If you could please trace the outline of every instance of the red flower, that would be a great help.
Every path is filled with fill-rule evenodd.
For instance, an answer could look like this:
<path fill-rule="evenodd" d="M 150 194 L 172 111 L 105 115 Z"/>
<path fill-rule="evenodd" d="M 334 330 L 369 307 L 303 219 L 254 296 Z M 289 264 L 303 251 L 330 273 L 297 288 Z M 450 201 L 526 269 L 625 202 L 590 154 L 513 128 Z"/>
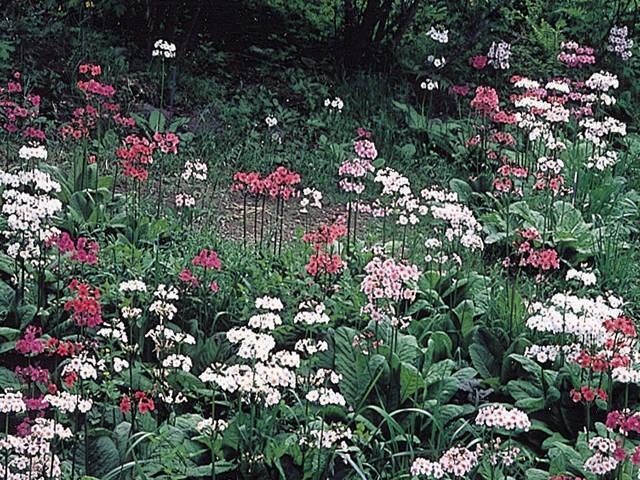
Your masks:
<path fill-rule="evenodd" d="M 588 386 L 586 385 L 581 388 L 581 392 L 583 397 L 585 401 L 590 402 L 594 400 L 595 400 L 595 395 L 594 391 Z"/>
<path fill-rule="evenodd" d="M 574 389 L 573 388 L 570 392 L 570 396 L 573 402 L 577 403 L 578 402 L 582 399 L 582 394 Z"/>
<path fill-rule="evenodd" d="M 604 391 L 599 387 L 595 390 L 597 397 L 604 401 L 606 401 L 608 400 L 608 396 L 606 392 Z"/>
<path fill-rule="evenodd" d="M 120 402 L 119 407 L 120 410 L 123 414 L 129 412 L 131 408 L 131 399 L 127 396 L 123 396 L 123 397 Z"/>
<path fill-rule="evenodd" d="M 72 371 L 64 377 L 64 382 L 67 387 L 72 387 L 77 379 L 77 375 L 76 372 Z"/>

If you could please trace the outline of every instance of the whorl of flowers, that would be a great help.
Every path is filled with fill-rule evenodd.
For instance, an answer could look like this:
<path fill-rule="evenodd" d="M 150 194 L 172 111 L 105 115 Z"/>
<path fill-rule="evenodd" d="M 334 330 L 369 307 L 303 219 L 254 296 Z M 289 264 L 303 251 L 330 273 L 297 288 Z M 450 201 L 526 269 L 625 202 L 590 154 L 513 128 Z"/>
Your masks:
<path fill-rule="evenodd" d="M 583 298 L 569 294 L 557 293 L 551 297 L 549 305 L 545 306 L 539 302 L 531 303 L 529 310 L 532 314 L 526 321 L 528 328 L 541 332 L 558 333 L 564 332 L 575 336 L 579 342 L 603 346 L 611 336 L 605 327 L 605 322 L 623 316 L 623 312 L 618 308 L 622 302 L 613 296 L 606 299 L 601 296 L 594 298 Z"/>
<path fill-rule="evenodd" d="M 499 101 L 496 90 L 491 87 L 485 86 L 478 86 L 476 89 L 475 95 L 471 102 L 471 106 L 475 109 L 476 113 L 482 113 L 483 118 L 499 111 Z"/>
<path fill-rule="evenodd" d="M 509 60 L 511 55 L 511 46 L 509 43 L 501 41 L 500 43 L 493 42 L 487 54 L 488 64 L 491 64 L 495 69 L 499 69 L 504 70 L 510 68 Z"/>
<path fill-rule="evenodd" d="M 330 109 L 331 111 L 336 110 L 339 112 L 343 109 L 344 105 L 344 103 L 342 99 L 336 96 L 336 97 L 332 99 L 328 98 L 324 100 L 324 106 Z"/>
<path fill-rule="evenodd" d="M 383 321 L 385 314 L 393 316 L 396 312 L 393 304 L 402 301 L 412 302 L 416 296 L 417 290 L 415 284 L 419 279 L 421 273 L 416 265 L 409 265 L 403 261 L 397 263 L 393 258 L 387 258 L 382 254 L 372 258 L 365 268 L 366 275 L 360 284 L 360 291 L 364 292 L 369 302 L 365 309 L 371 313 L 372 317 L 378 321 Z"/>
<path fill-rule="evenodd" d="M 441 25 L 437 25 L 435 26 L 431 26 L 429 30 L 426 33 L 427 36 L 438 43 L 447 44 L 449 39 L 448 36 L 449 31 Z"/>
<path fill-rule="evenodd" d="M 608 38 L 607 51 L 613 52 L 623 60 L 628 60 L 633 55 L 631 50 L 634 44 L 634 41 L 628 37 L 628 30 L 627 26 L 612 26 L 610 30 Z"/>
<path fill-rule="evenodd" d="M 573 41 L 563 42 L 560 45 L 563 50 L 558 54 L 557 59 L 570 68 L 581 68 L 585 65 L 591 64 L 595 64 L 594 50 L 590 47 L 582 46 Z"/>
<path fill-rule="evenodd" d="M 231 187 L 232 191 L 244 191 L 251 194 L 259 195 L 263 195 L 272 200 L 279 198 L 286 200 L 296 195 L 295 185 L 300 184 L 300 175 L 283 166 L 279 166 L 278 168 L 266 177 L 262 177 L 259 173 L 253 172 L 248 173 L 242 172 L 238 172 L 233 176 L 234 183 Z"/>
<path fill-rule="evenodd" d="M 461 245 L 473 251 L 484 249 L 484 243 L 478 234 L 482 229 L 482 225 L 478 222 L 473 213 L 467 206 L 459 202 L 455 193 L 446 192 L 434 187 L 430 189 L 423 189 L 421 192 L 421 197 L 430 204 L 428 210 L 433 219 L 445 222 L 444 235 L 449 242 L 453 242 L 457 238 Z"/>
<path fill-rule="evenodd" d="M 154 47 L 152 51 L 152 57 L 159 56 L 165 58 L 174 58 L 176 55 L 176 47 L 173 43 L 160 39 L 154 42 Z"/>
<path fill-rule="evenodd" d="M 592 90 L 596 90 L 606 92 L 612 89 L 617 89 L 619 86 L 619 82 L 617 76 L 612 74 L 608 72 L 601 71 L 593 74 L 585 81 L 585 86 Z"/>
<path fill-rule="evenodd" d="M 470 450 L 464 447 L 453 447 L 449 449 L 436 461 L 431 461 L 421 457 L 415 459 L 411 467 L 410 473 L 414 476 L 424 476 L 431 478 L 439 479 L 444 477 L 445 473 L 451 474 L 457 477 L 467 477 L 470 473 L 478 464 L 480 455 L 480 447 L 479 444 L 475 450 Z"/>
<path fill-rule="evenodd" d="M 499 428 L 507 430 L 517 430 L 528 431 L 531 426 L 531 421 L 526 413 L 516 408 L 509 410 L 505 407 L 501 405 L 488 405 L 480 408 L 475 420 L 476 425 L 484 426 L 490 428 Z"/>

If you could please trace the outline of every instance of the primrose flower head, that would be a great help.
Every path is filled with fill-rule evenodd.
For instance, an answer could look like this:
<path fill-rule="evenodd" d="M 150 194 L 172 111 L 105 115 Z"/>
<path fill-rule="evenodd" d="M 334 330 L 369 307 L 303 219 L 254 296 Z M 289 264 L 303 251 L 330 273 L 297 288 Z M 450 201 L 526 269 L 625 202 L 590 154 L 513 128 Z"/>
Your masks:
<path fill-rule="evenodd" d="M 268 115 L 265 119 L 265 122 L 269 128 L 276 126 L 278 123 L 277 119 L 272 115 Z"/>
<path fill-rule="evenodd" d="M 154 48 L 152 52 L 152 56 L 160 56 L 166 58 L 174 58 L 176 55 L 176 48 L 175 44 L 169 42 L 164 40 L 158 39 L 154 44 Z"/>

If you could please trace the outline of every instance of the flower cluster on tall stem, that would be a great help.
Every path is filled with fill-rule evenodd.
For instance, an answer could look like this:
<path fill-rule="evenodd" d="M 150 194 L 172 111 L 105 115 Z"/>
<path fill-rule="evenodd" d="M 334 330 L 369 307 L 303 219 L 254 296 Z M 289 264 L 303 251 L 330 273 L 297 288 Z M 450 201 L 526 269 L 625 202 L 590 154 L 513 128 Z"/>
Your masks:
<path fill-rule="evenodd" d="M 255 245 L 262 248 L 265 221 L 264 217 L 266 200 L 276 201 L 276 213 L 274 237 L 274 254 L 281 251 L 283 236 L 284 208 L 285 202 L 298 195 L 297 186 L 300 182 L 300 175 L 283 166 L 279 166 L 265 178 L 257 172 L 238 172 L 234 175 L 231 190 L 243 192 L 243 245 L 246 250 L 248 225 L 247 218 L 247 199 L 249 195 L 254 196 L 254 212 L 253 233 Z M 258 222 L 258 204 L 261 199 L 260 222 Z"/>

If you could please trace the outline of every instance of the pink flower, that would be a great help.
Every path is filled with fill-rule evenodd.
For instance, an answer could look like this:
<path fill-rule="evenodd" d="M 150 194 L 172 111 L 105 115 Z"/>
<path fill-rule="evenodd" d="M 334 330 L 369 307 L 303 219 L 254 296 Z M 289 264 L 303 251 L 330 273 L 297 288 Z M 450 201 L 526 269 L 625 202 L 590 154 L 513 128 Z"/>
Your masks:
<path fill-rule="evenodd" d="M 192 265 L 197 266 L 202 266 L 207 269 L 215 269 L 220 270 L 221 264 L 216 252 L 212 250 L 203 249 L 192 261 Z"/>
<path fill-rule="evenodd" d="M 468 59 L 468 63 L 474 68 L 479 70 L 484 68 L 487 65 L 488 57 L 479 55 L 480 56 L 473 56 Z"/>
<path fill-rule="evenodd" d="M 499 112 L 499 102 L 496 90 L 490 87 L 478 86 L 476 89 L 475 97 L 471 101 L 471 106 L 475 108 L 476 112 L 481 112 L 485 117 L 494 112 Z"/>

